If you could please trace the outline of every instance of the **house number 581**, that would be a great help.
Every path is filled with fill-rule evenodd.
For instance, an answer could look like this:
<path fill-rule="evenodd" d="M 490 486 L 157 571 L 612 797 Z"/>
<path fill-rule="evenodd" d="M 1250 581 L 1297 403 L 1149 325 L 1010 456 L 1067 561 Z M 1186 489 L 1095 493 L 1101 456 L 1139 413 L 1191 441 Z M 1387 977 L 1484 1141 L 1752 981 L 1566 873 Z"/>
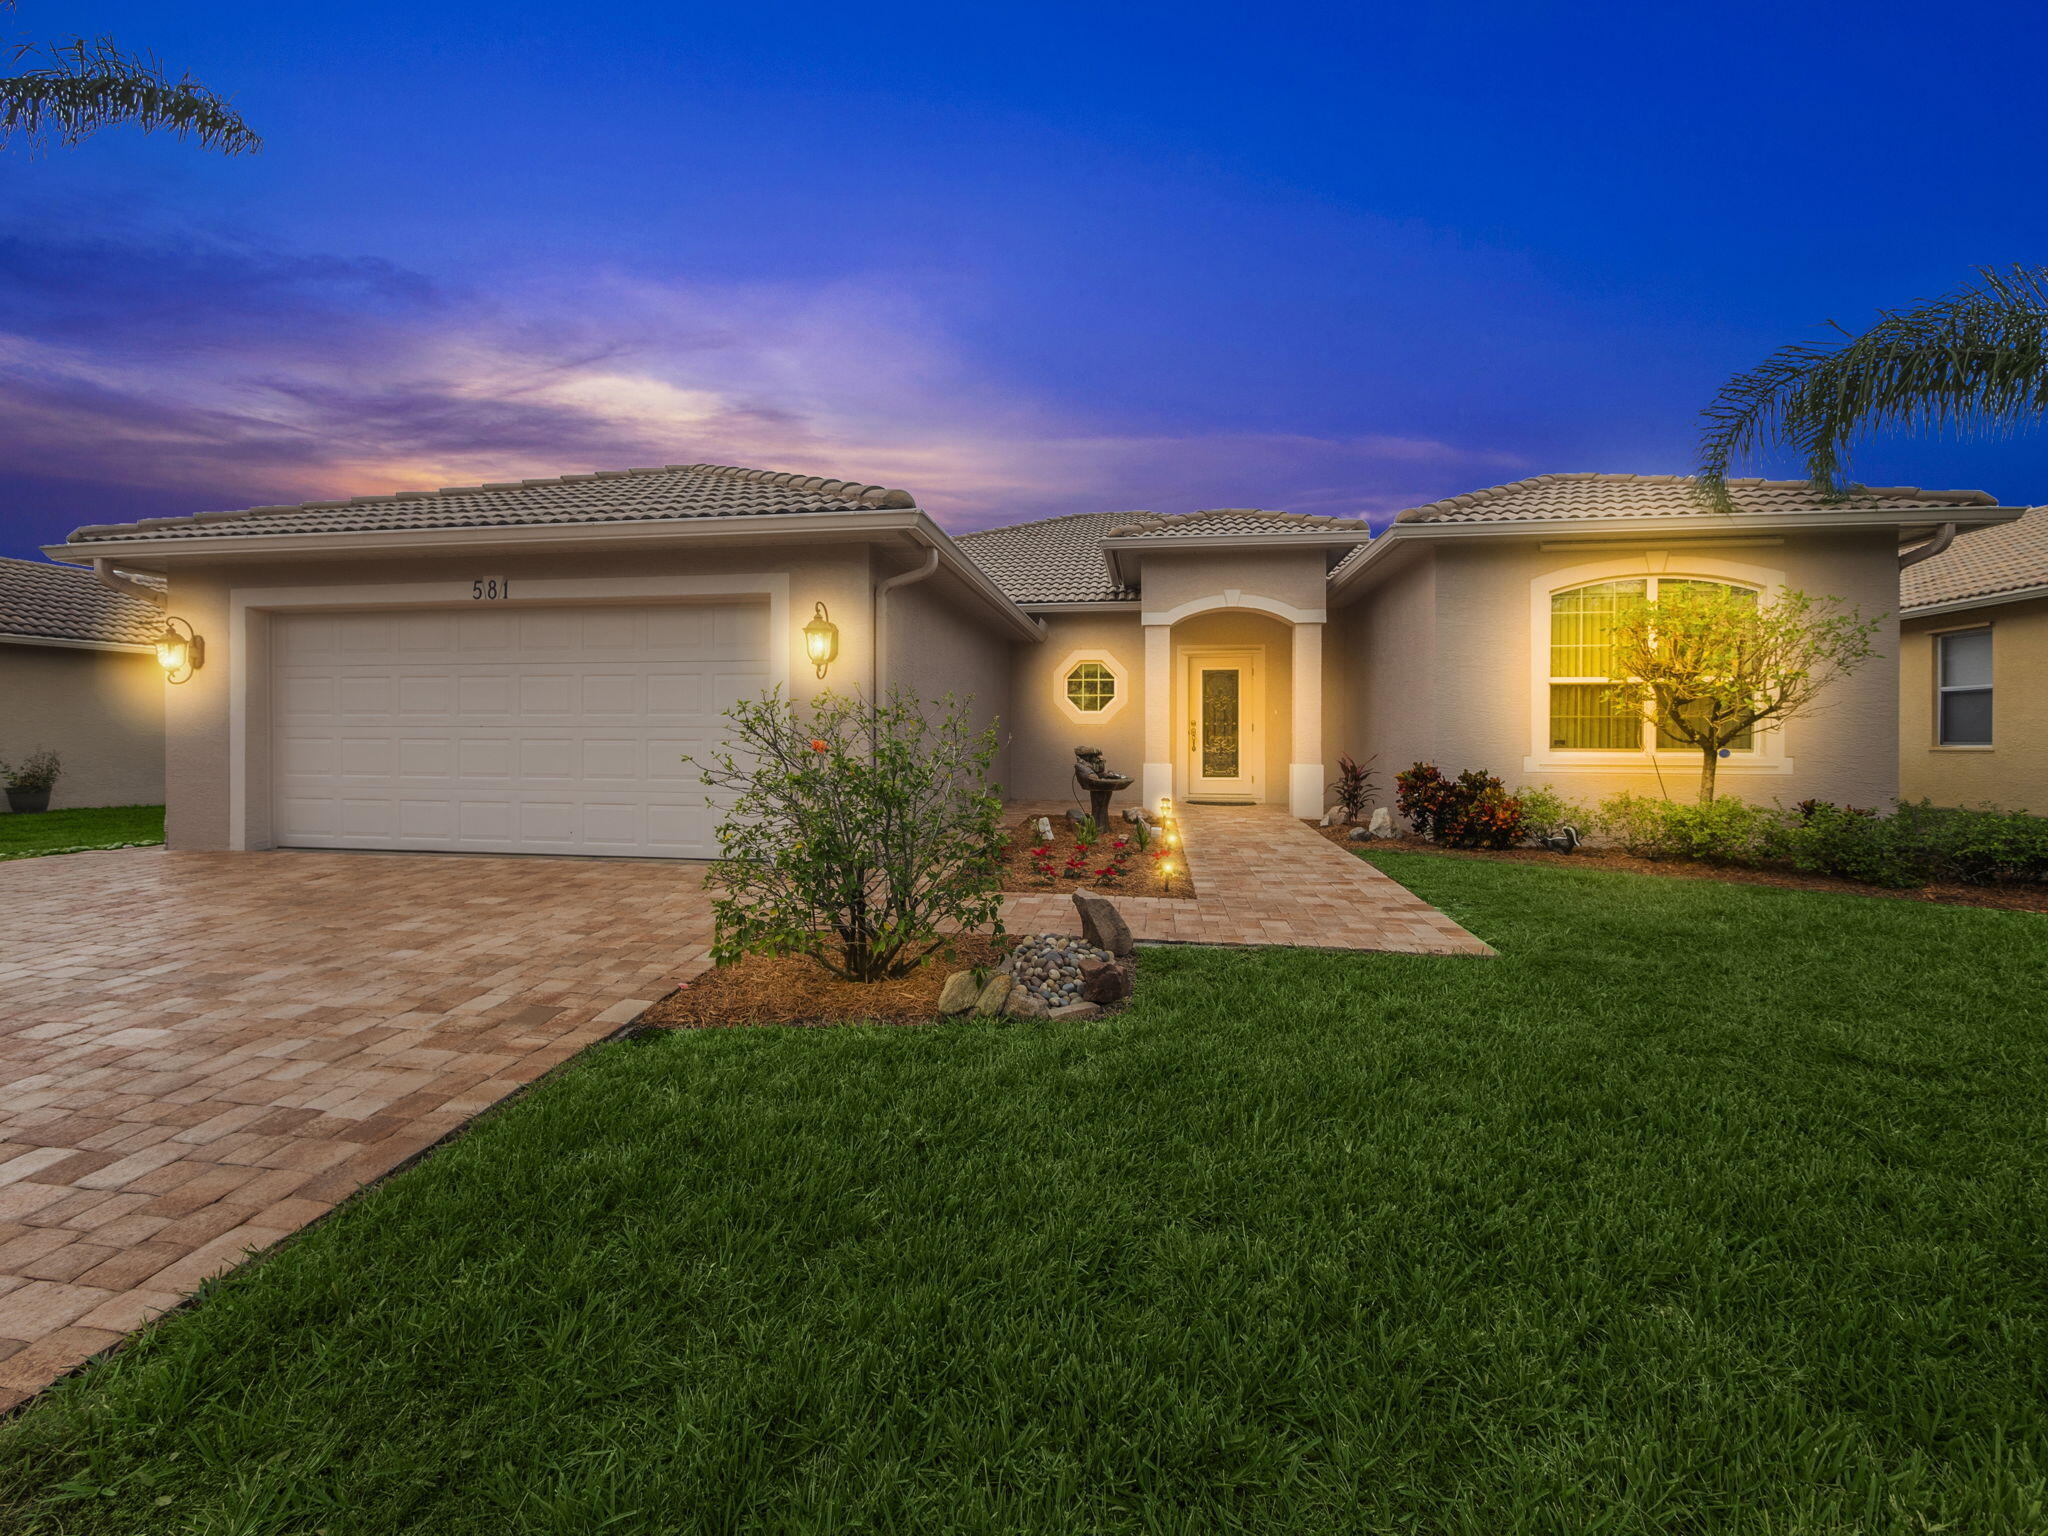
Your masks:
<path fill-rule="evenodd" d="M 485 578 L 472 581 L 472 599 L 479 601 L 489 601 L 509 599 L 509 580 L 504 578 Z"/>

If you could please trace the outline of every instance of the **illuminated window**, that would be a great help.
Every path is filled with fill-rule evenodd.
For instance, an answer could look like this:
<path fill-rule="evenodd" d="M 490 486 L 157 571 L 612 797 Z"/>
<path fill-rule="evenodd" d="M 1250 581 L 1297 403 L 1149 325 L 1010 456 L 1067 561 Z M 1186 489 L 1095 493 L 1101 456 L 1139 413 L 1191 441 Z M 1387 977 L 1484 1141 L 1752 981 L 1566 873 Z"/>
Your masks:
<path fill-rule="evenodd" d="M 1640 751 L 1651 746 L 1652 728 L 1638 709 L 1611 696 L 1615 620 L 1629 608 L 1656 601 L 1661 589 L 1718 587 L 1755 600 L 1757 594 L 1750 588 L 1689 578 L 1635 577 L 1579 586 L 1552 594 L 1549 653 L 1549 739 L 1552 749 L 1573 750 Z M 1654 731 L 1654 746 L 1663 750 L 1687 750 L 1690 745 L 1659 725 Z M 1752 750 L 1754 733 L 1746 731 L 1729 743 L 1730 751 Z"/>
<path fill-rule="evenodd" d="M 1107 709 L 1116 698 L 1117 688 L 1116 677 L 1105 663 L 1086 661 L 1076 665 L 1067 672 L 1064 685 L 1068 701 L 1075 709 L 1088 714 L 1097 714 Z"/>
<path fill-rule="evenodd" d="M 1986 627 L 1937 635 L 1937 661 L 1938 743 L 1945 746 L 1990 746 L 1993 740 L 1992 631 Z"/>

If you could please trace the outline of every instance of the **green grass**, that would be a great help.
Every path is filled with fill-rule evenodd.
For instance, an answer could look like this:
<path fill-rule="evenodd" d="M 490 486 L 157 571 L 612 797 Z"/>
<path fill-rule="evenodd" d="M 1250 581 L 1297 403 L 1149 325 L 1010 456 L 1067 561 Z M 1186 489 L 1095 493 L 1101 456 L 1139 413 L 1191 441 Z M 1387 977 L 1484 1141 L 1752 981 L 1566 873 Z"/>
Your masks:
<path fill-rule="evenodd" d="M 164 807 L 160 805 L 60 809 L 31 814 L 0 814 L 0 860 L 90 849 L 161 843 L 164 839 Z"/>
<path fill-rule="evenodd" d="M 2048 1090 L 2048 926 L 2036 915 L 1388 853 L 1375 860 L 1501 947 L 1500 960 L 1176 949 L 1147 952 L 1137 1006 L 1111 1023 L 711 1031 L 608 1047 L 38 1405 L 0 1447 L 0 1530 L 84 1534 L 757 1532 L 1534 1533 L 2029 1533 L 2048 1529 L 2048 1206 L 2041 1145 Z"/>

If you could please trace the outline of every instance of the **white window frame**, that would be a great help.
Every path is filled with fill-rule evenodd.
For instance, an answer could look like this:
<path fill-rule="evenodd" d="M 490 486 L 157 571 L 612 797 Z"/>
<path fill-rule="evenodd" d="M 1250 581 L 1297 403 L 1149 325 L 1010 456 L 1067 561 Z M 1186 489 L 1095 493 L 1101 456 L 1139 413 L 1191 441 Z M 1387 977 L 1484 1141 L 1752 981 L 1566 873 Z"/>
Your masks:
<path fill-rule="evenodd" d="M 1640 555 L 1551 570 L 1531 579 L 1529 609 L 1529 753 L 1522 764 L 1525 774 L 1635 768 L 1696 768 L 1701 758 L 1698 749 L 1657 747 L 1654 721 L 1644 720 L 1644 746 L 1627 749 L 1559 749 L 1550 745 L 1550 675 L 1551 599 L 1560 592 L 1609 581 L 1646 579 L 1646 593 L 1653 595 L 1660 579 L 1709 581 L 1756 590 L 1760 604 L 1771 602 L 1786 588 L 1782 571 L 1671 550 L 1652 550 Z M 1721 760 L 1717 773 L 1741 775 L 1784 775 L 1794 770 L 1782 725 L 1756 727 L 1751 749 L 1733 750 Z"/>
<path fill-rule="evenodd" d="M 1982 623 L 1934 632 L 1931 637 L 1933 642 L 1932 673 L 1934 688 L 1932 734 L 1934 748 L 1939 750 L 1965 752 L 1989 752 L 1995 750 L 1997 738 L 1996 704 L 1997 646 L 1993 636 L 1994 624 Z M 1950 692 L 1960 693 L 1981 692 L 1991 696 L 1992 708 L 1991 739 L 1983 742 L 1948 742 L 1943 737 L 1943 701 Z M 1952 637 L 1983 633 L 1991 642 L 1992 682 L 1980 685 L 1948 685 L 1943 681 L 1945 644 Z"/>
<path fill-rule="evenodd" d="M 1067 654 L 1053 671 L 1052 680 L 1056 704 L 1069 720 L 1081 725 L 1100 724 L 1111 719 L 1129 704 L 1131 686 L 1128 668 L 1109 650 L 1098 648 L 1084 648 Z M 1087 712 L 1074 704 L 1067 694 L 1068 678 L 1077 667 L 1088 663 L 1100 663 L 1112 676 L 1114 687 L 1113 697 L 1104 709 Z"/>

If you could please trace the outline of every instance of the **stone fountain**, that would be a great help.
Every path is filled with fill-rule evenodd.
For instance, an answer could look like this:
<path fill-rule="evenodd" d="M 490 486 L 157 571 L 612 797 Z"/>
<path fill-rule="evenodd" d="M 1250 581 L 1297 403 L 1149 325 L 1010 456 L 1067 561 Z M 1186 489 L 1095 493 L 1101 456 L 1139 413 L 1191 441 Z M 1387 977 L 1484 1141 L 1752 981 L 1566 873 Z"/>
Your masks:
<path fill-rule="evenodd" d="M 1109 825 L 1111 797 L 1116 793 L 1129 788 L 1135 780 L 1130 776 L 1111 772 L 1107 769 L 1102 749 L 1082 746 L 1075 749 L 1075 778 L 1078 785 L 1090 793 L 1091 814 L 1098 829 L 1106 829 Z"/>

